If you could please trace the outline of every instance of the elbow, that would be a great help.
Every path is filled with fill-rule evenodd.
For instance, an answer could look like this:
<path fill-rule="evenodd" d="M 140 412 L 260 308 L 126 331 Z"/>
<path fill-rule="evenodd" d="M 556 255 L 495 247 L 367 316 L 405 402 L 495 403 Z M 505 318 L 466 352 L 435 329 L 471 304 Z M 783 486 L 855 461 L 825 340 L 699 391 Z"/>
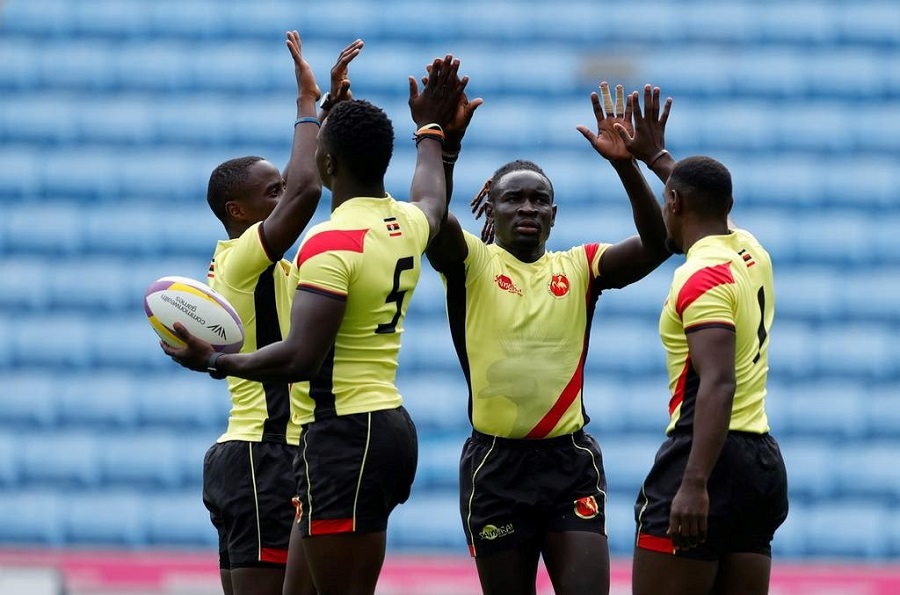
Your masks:
<path fill-rule="evenodd" d="M 318 373 L 321 366 L 322 361 L 313 361 L 308 358 L 302 357 L 295 357 L 286 365 L 283 371 L 285 380 L 292 383 L 295 382 L 307 381 L 315 377 Z"/>

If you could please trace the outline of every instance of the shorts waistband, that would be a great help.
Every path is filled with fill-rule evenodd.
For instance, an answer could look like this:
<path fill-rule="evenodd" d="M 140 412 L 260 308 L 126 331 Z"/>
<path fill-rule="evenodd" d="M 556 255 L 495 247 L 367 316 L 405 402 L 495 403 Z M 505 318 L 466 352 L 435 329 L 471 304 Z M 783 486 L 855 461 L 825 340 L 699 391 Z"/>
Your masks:
<path fill-rule="evenodd" d="M 761 438 L 769 436 L 769 432 L 760 433 L 737 430 L 728 430 L 728 436 L 747 438 Z M 693 430 L 688 428 L 676 429 L 669 433 L 669 437 L 674 438 L 682 438 L 686 437 L 691 438 L 693 437 Z"/>
<path fill-rule="evenodd" d="M 544 439 L 517 439 L 495 436 L 483 433 L 473 429 L 471 436 L 474 441 L 487 445 L 492 445 L 502 448 L 536 449 L 547 448 L 554 448 L 565 445 L 571 445 L 573 440 L 577 440 L 584 436 L 584 430 L 580 429 L 573 433 Z"/>

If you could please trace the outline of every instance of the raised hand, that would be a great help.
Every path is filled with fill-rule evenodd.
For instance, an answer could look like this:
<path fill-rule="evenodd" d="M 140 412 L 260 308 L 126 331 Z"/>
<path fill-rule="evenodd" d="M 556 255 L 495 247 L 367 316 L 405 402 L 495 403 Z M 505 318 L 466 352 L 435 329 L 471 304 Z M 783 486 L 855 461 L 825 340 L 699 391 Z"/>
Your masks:
<path fill-rule="evenodd" d="M 339 55 L 336 64 L 331 68 L 330 90 L 329 94 L 331 99 L 332 104 L 352 99 L 351 86 L 351 82 L 349 78 L 349 64 L 362 50 L 364 43 L 361 39 L 357 39 L 343 49 Z"/>
<path fill-rule="evenodd" d="M 630 161 L 633 157 L 626 145 L 626 139 L 630 138 L 633 133 L 632 117 L 633 103 L 631 95 L 626 101 L 622 85 L 616 85 L 616 102 L 614 106 L 608 83 L 604 81 L 600 84 L 602 100 L 595 91 L 590 95 L 597 126 L 596 135 L 588 126 L 580 125 L 576 127 L 600 155 L 611 161 Z"/>
<path fill-rule="evenodd" d="M 660 89 L 647 84 L 644 88 L 644 107 L 642 113 L 637 99 L 638 95 L 636 91 L 632 93 L 633 103 L 634 135 L 625 140 L 626 146 L 635 158 L 648 163 L 659 156 L 661 151 L 665 150 L 665 128 L 672 103 L 672 98 L 667 98 L 660 114 Z"/>
<path fill-rule="evenodd" d="M 317 101 L 321 94 L 321 92 L 316 82 L 314 74 L 311 68 L 302 55 L 302 47 L 299 33 L 295 30 L 286 33 L 286 44 L 293 58 L 295 67 L 295 73 L 298 89 L 298 97 Z"/>
<path fill-rule="evenodd" d="M 468 77 L 458 78 L 459 61 L 448 54 L 443 59 L 437 58 L 426 68 L 428 75 L 420 94 L 417 82 L 414 76 L 409 76 L 409 104 L 412 118 L 418 127 L 430 123 L 436 123 L 444 127 L 454 123 L 460 108 L 460 101 L 468 81 Z M 468 115 L 475 111 L 473 107 Z"/>

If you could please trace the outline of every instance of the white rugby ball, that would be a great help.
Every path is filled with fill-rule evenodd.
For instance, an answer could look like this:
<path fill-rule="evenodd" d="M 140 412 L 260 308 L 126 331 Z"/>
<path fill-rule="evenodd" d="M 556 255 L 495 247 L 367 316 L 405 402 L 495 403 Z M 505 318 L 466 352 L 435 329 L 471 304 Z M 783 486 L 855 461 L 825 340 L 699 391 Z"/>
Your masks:
<path fill-rule="evenodd" d="M 174 322 L 181 322 L 191 334 L 213 345 L 216 350 L 225 353 L 236 353 L 241 349 L 244 339 L 244 330 L 243 325 L 235 309 L 224 297 L 204 283 L 183 276 L 165 276 L 150 284 L 145 291 L 144 302 L 145 312 L 152 327 L 164 342 L 174 347 L 182 347 L 186 344 L 174 332 Z"/>

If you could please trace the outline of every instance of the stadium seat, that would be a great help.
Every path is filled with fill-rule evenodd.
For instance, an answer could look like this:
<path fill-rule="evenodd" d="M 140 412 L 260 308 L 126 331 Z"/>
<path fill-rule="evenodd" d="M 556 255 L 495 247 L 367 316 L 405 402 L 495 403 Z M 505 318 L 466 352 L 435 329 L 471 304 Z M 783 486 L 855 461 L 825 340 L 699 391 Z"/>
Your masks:
<path fill-rule="evenodd" d="M 761 41 L 775 43 L 809 44 L 813 45 L 826 44 L 835 37 L 838 29 L 837 11 L 831 9 L 830 5 L 807 0 L 773 5 L 767 10 L 753 14 L 752 19 L 759 24 L 761 31 Z"/>
<path fill-rule="evenodd" d="M 82 201 L 93 200 L 109 201 L 115 199 L 119 196 L 121 186 L 116 165 L 119 158 L 113 152 L 83 147 L 72 147 L 47 153 L 43 181 L 41 188 L 43 193 L 48 197 L 70 199 L 77 205 Z"/>
<path fill-rule="evenodd" d="M 0 306 L 20 312 L 42 311 L 50 302 L 50 292 L 48 286 L 54 277 L 48 278 L 44 270 L 44 260 L 27 255 L 7 257 L 0 262 L 0 277 L 4 283 L 4 291 L 0 293 Z"/>
<path fill-rule="evenodd" d="M 420 493 L 414 485 L 412 495 L 406 503 L 397 507 L 390 517 L 387 535 L 388 547 L 396 550 L 405 549 L 419 554 L 429 551 L 451 551 L 462 552 L 467 551 L 465 534 L 460 520 L 458 495 L 449 491 L 442 494 L 433 496 Z"/>
<path fill-rule="evenodd" d="M 847 323 L 840 327 L 828 326 L 817 331 L 815 337 L 816 356 L 822 376 L 834 376 L 842 378 L 879 379 L 895 378 L 899 360 L 894 349 L 895 335 L 891 330 L 886 330 L 882 325 L 868 323 Z"/>
<path fill-rule="evenodd" d="M 7 253 L 17 253 L 30 256 L 51 254 L 55 256 L 76 254 L 80 252 L 84 235 L 84 225 L 79 207 L 69 202 L 54 201 L 37 204 L 25 204 L 12 206 L 6 210 L 2 227 L 4 234 L 4 246 Z"/>
<path fill-rule="evenodd" d="M 130 371 L 108 371 L 93 370 L 77 374 L 67 374 L 57 381 L 58 388 L 56 402 L 60 425 L 104 431 L 108 429 L 120 429 L 133 427 L 137 420 L 137 411 L 136 400 L 139 382 Z"/>
<path fill-rule="evenodd" d="M 198 486 L 196 489 L 173 493 L 161 493 L 150 497 L 146 503 L 146 514 L 147 538 L 148 544 L 156 546 L 191 546 L 197 548 L 214 547 L 218 545 L 218 535 L 210 520 L 209 513 L 203 504 L 201 491 Z"/>
<path fill-rule="evenodd" d="M 634 494 L 618 493 L 607 497 L 606 506 L 606 529 L 609 542 L 610 555 L 626 557 L 633 555 L 636 535 L 636 527 L 634 507 L 638 493 L 636 490 Z"/>
<path fill-rule="evenodd" d="M 880 499 L 892 502 L 900 502 L 900 476 L 897 472 L 896 464 L 900 457 L 900 441 L 875 441 L 871 440 L 864 443 L 849 445 L 842 449 L 840 456 L 840 464 L 837 470 L 840 489 L 846 496 L 866 498 L 876 501 Z"/>
<path fill-rule="evenodd" d="M 157 356 L 165 365 L 160 366 L 157 374 L 145 374 L 140 377 L 135 388 L 133 405 L 139 421 L 142 427 L 176 428 L 188 431 L 199 428 L 222 432 L 225 428 L 231 403 L 229 392 L 225 383 L 212 381 L 209 377 L 179 367 L 154 344 L 154 349 L 159 352 Z"/>
<path fill-rule="evenodd" d="M 151 370 L 170 370 L 173 362 L 159 347 L 159 337 L 153 330 L 143 313 L 138 314 L 138 305 L 134 305 L 130 316 L 109 316 L 93 324 L 89 347 L 94 364 L 97 368 Z"/>
<path fill-rule="evenodd" d="M 608 440 L 604 440 L 602 436 L 598 437 L 603 456 L 603 460 L 609 491 L 609 497 L 627 498 L 636 498 L 642 484 L 651 468 L 656 454 L 665 439 L 665 435 L 640 437 L 634 436 L 623 436 Z"/>
<path fill-rule="evenodd" d="M 452 492 L 459 489 L 459 464 L 463 445 L 467 437 L 466 433 L 461 433 L 457 436 L 445 437 L 431 437 L 424 433 L 420 435 L 418 467 L 416 474 L 416 485 L 418 491 Z"/>
<path fill-rule="evenodd" d="M 429 372 L 425 371 L 413 372 L 401 365 L 397 378 L 397 385 L 406 406 L 421 435 L 425 435 L 432 432 L 466 432 L 471 429 L 467 416 L 468 398 L 468 390 L 462 371 Z"/>
<path fill-rule="evenodd" d="M 19 471 L 18 462 L 16 456 L 16 433 L 14 428 L 10 430 L 0 430 L 0 489 L 14 490 L 18 487 L 19 475 Z"/>
<path fill-rule="evenodd" d="M 21 450 L 18 454 L 23 486 L 51 487 L 57 491 L 65 491 L 71 488 L 83 488 L 96 486 L 100 479 L 100 456 L 104 449 L 118 447 L 111 444 L 104 444 L 94 433 L 83 431 L 65 431 L 56 428 L 53 432 L 31 432 L 21 435 L 19 439 Z"/>
<path fill-rule="evenodd" d="M 856 3 L 851 5 L 841 4 L 834 5 L 832 9 L 836 12 L 835 16 L 838 26 L 835 38 L 840 42 L 852 45 L 860 45 L 890 49 L 896 49 L 900 44 L 900 32 L 894 24 L 900 21 L 900 6 L 892 2 L 882 0 Z"/>
<path fill-rule="evenodd" d="M 57 146 L 76 143 L 79 133 L 79 119 L 81 115 L 78 104 L 65 94 L 47 94 L 46 96 L 36 98 L 25 95 L 20 98 L 13 96 L 0 111 L 0 129 L 6 142 L 19 143 L 26 143 L 32 146 L 53 145 Z"/>
<path fill-rule="evenodd" d="M 785 395 L 784 412 L 786 416 L 784 426 L 785 436 L 789 432 L 793 435 L 836 439 L 859 438 L 865 431 L 865 420 L 864 405 L 856 389 L 857 385 L 850 379 L 838 376 L 829 380 L 821 379 L 808 381 L 794 385 L 789 396 Z"/>
<path fill-rule="evenodd" d="M 82 142 L 88 145 L 97 144 L 133 146 L 153 143 L 156 139 L 155 116 L 159 107 L 146 99 L 133 98 L 128 96 L 115 96 L 104 101 L 95 99 L 77 102 L 70 109 L 75 112 L 73 120 L 78 123 L 78 133 Z"/>
<path fill-rule="evenodd" d="M 617 319 L 597 320 L 592 328 L 589 350 L 585 365 L 595 372 L 625 375 L 641 375 L 664 370 L 665 362 L 663 350 L 660 343 L 656 326 L 644 322 L 639 319 L 627 320 L 621 317 Z M 628 299 L 623 293 L 621 299 Z"/>
<path fill-rule="evenodd" d="M 807 378 L 817 373 L 819 367 L 816 355 L 815 331 L 807 324 L 789 320 L 780 320 L 773 327 L 769 340 L 769 364 L 772 377 L 786 379 Z M 778 281 L 776 278 L 776 309 L 779 299 L 777 285 Z"/>
<path fill-rule="evenodd" d="M 834 463 L 841 460 L 843 449 L 827 439 L 793 437 L 789 432 L 784 436 L 775 432 L 784 460 L 787 471 L 790 497 L 799 501 L 811 500 L 824 500 L 832 498 L 837 492 L 839 483 L 839 471 Z"/>
<path fill-rule="evenodd" d="M 112 547 L 137 547 L 146 543 L 146 516 L 145 499 L 138 491 L 110 489 L 99 491 L 71 492 L 65 495 L 65 513 L 62 524 L 64 528 L 66 542 L 86 545 Z"/>
<path fill-rule="evenodd" d="M 874 438 L 897 438 L 900 425 L 900 410 L 897 406 L 897 390 L 896 381 L 887 381 L 887 382 L 865 387 L 866 405 L 865 409 L 867 434 Z"/>
<path fill-rule="evenodd" d="M 21 490 L 0 492 L 0 541 L 10 544 L 14 543 L 24 546 L 58 546 L 63 544 L 64 540 L 63 524 L 64 520 L 64 511 L 68 510 L 58 489 L 37 490 L 26 488 Z"/>
<path fill-rule="evenodd" d="M 90 365 L 91 361 L 92 330 L 93 321 L 87 317 L 54 313 L 41 316 L 22 317 L 10 324 L 11 332 L 8 336 L 15 354 L 14 364 L 22 367 L 47 369 L 46 366 L 80 368 Z"/>
<path fill-rule="evenodd" d="M 224 429 L 225 428 L 198 428 L 189 433 L 181 433 L 178 437 L 178 453 L 177 464 L 182 486 L 198 486 L 202 485 L 203 466 L 206 452 L 216 441 Z"/>
<path fill-rule="evenodd" d="M 27 37 L 4 35 L 0 42 L 0 55 L 9 56 L 15 55 L 17 60 L 3 60 L 0 64 L 0 89 L 28 93 L 39 87 L 41 64 L 43 44 Z M 8 20 L 4 17 L 3 27 L 3 32 L 7 31 Z M 8 16 L 8 11 L 4 11 L 4 16 Z M 20 5 L 25 3 L 19 1 Z"/>
<path fill-rule="evenodd" d="M 103 449 L 99 460 L 102 479 L 105 486 L 118 487 L 143 488 L 153 490 L 172 488 L 180 485 L 182 479 L 179 475 L 179 467 L 177 462 L 182 454 L 178 451 L 179 444 L 174 431 L 141 430 L 136 432 L 122 433 L 107 433 L 107 438 L 115 443 L 116 447 Z"/>
<path fill-rule="evenodd" d="M 141 306 L 142 295 L 134 295 L 130 288 L 134 269 L 130 262 L 120 256 L 97 256 L 86 258 L 82 255 L 59 260 L 54 275 L 38 284 L 36 280 L 31 281 L 31 287 L 42 292 L 42 298 L 51 309 L 69 313 L 107 314 L 128 312 L 132 313 Z M 34 276 L 39 270 L 36 266 L 30 276 Z"/>
<path fill-rule="evenodd" d="M 11 428 L 21 429 L 32 428 L 52 428 L 57 422 L 58 411 L 57 406 L 58 394 L 61 389 L 56 378 L 51 377 L 43 371 L 37 372 L 22 372 L 5 375 L 0 386 L 0 398 L 4 406 L 0 409 L 0 423 Z"/>
<path fill-rule="evenodd" d="M 772 544 L 773 556 L 795 561 L 803 560 L 808 554 L 809 540 L 807 533 L 811 521 L 808 505 L 804 500 L 795 498 L 790 501 L 788 515 L 784 523 L 776 530 Z"/>
<path fill-rule="evenodd" d="M 828 322 L 837 317 L 845 316 L 852 311 L 843 297 L 848 288 L 846 280 L 835 276 L 832 269 L 826 265 L 809 266 L 779 267 L 775 265 L 775 302 L 779 320 L 793 320 L 811 323 Z"/>
<path fill-rule="evenodd" d="M 805 529 L 808 537 L 807 551 L 812 555 L 824 557 L 853 557 L 877 560 L 885 558 L 889 549 L 889 535 L 885 525 L 890 519 L 889 509 L 885 506 L 869 500 L 842 500 L 811 506 Z"/>

